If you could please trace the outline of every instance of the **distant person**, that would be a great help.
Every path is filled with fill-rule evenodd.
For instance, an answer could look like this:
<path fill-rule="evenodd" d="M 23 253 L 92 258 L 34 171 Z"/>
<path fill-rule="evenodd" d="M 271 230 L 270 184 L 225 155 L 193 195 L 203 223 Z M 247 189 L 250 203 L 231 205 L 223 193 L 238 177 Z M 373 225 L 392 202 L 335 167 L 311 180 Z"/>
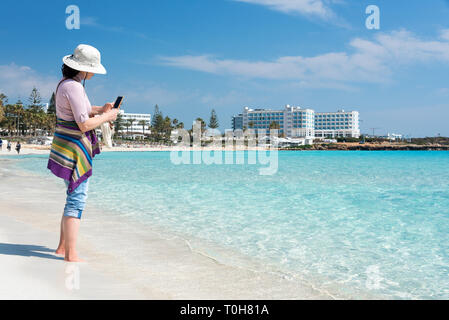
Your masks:
<path fill-rule="evenodd" d="M 17 148 L 15 148 L 18 154 L 20 154 L 21 146 L 20 142 L 17 142 L 16 147 Z"/>
<path fill-rule="evenodd" d="M 60 239 L 56 254 L 64 255 L 66 262 L 82 262 L 76 251 L 76 245 L 81 216 L 85 207 L 87 196 L 89 178 L 92 174 L 92 159 L 95 155 L 100 153 L 99 142 L 94 130 L 101 125 L 116 120 L 119 108 L 112 109 L 113 103 L 107 103 L 103 106 L 92 106 L 85 91 L 84 82 L 90 79 L 96 74 L 106 74 L 106 70 L 101 63 L 101 53 L 95 48 L 88 45 L 78 45 L 73 54 L 63 57 L 62 74 L 63 78 L 56 87 L 55 99 L 57 122 L 47 168 L 58 177 L 63 179 L 67 188 L 67 196 L 60 228 Z"/>
<path fill-rule="evenodd" d="M 10 151 L 11 151 L 11 143 L 12 142 L 8 141 L 7 146 L 7 150 Z"/>
<path fill-rule="evenodd" d="M 0 151 L 2 151 L 3 141 L 0 137 Z"/>

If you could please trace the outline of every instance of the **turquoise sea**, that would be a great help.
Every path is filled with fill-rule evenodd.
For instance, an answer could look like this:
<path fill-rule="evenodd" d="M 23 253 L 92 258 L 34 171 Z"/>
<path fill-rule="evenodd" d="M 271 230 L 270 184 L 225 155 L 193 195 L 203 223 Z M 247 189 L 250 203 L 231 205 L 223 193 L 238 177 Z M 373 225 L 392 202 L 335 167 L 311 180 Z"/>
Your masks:
<path fill-rule="evenodd" d="M 316 287 L 355 298 L 371 297 L 393 299 L 449 299 L 449 152 L 413 151 L 360 152 L 330 151 L 283 151 L 278 153 L 278 172 L 273 175 L 259 175 L 259 169 L 267 165 L 239 165 L 173 164 L 170 160 L 170 152 L 113 152 L 103 153 L 94 159 L 94 175 L 91 180 L 89 199 L 114 214 L 126 216 L 131 219 L 165 228 L 182 235 L 210 256 L 229 264 L 237 263 L 228 255 L 221 255 L 219 248 L 225 248 L 259 260 L 265 268 L 284 274 L 292 279 L 306 279 Z M 21 156 L 20 167 L 53 178 L 46 168 L 47 156 Z"/>

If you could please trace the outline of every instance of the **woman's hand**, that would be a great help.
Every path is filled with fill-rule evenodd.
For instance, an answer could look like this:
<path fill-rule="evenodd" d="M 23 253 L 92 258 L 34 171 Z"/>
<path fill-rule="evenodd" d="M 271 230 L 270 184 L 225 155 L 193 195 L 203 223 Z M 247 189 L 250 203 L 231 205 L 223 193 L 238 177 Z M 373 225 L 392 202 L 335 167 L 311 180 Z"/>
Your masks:
<path fill-rule="evenodd" d="M 111 108 L 113 109 L 108 109 L 110 110 L 104 113 L 106 116 L 107 121 L 115 121 L 119 112 L 119 109 L 117 108 Z"/>
<path fill-rule="evenodd" d="M 102 108 L 102 113 L 105 113 L 109 111 L 113 108 L 113 103 L 106 103 Z"/>
<path fill-rule="evenodd" d="M 83 133 L 94 129 L 98 127 L 103 123 L 115 121 L 119 112 L 119 108 L 112 108 L 112 109 L 108 111 L 97 117 L 93 117 L 84 122 L 77 122 L 79 128 Z"/>

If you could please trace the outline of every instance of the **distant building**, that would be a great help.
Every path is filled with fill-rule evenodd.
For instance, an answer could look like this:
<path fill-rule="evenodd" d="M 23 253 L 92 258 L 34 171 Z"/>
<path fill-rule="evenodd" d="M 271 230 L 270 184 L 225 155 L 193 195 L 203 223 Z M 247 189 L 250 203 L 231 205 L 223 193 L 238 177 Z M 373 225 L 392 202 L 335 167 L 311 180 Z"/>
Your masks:
<path fill-rule="evenodd" d="M 345 112 L 343 109 L 336 112 L 316 113 L 313 109 L 286 105 L 283 110 L 261 109 L 252 109 L 245 107 L 242 114 L 233 117 L 233 129 L 252 128 L 269 135 L 270 126 L 273 122 L 277 123 L 279 130 L 279 134 L 292 138 L 317 138 L 360 137 L 359 120 L 359 115 L 358 111 L 353 111 Z M 240 127 L 240 118 L 242 118 L 242 124 Z"/>
<path fill-rule="evenodd" d="M 393 133 L 391 134 L 389 133 L 385 136 L 381 136 L 378 138 L 382 138 L 387 139 L 391 141 L 399 141 L 403 139 L 403 135 L 399 134 L 395 134 Z"/>
<path fill-rule="evenodd" d="M 292 107 L 287 104 L 283 110 L 261 109 L 251 109 L 245 106 L 243 113 L 243 126 L 247 128 L 252 128 L 264 132 L 268 135 L 271 123 L 276 123 L 280 134 L 289 137 L 314 137 L 314 110 L 310 109 L 302 109 L 299 107 Z"/>
<path fill-rule="evenodd" d="M 145 127 L 145 133 L 150 133 L 151 118 L 151 114 L 129 113 L 125 113 L 123 109 L 122 109 L 118 112 L 121 116 L 123 121 L 122 125 L 122 129 L 119 131 L 122 133 L 128 133 L 132 134 L 136 133 L 141 134 L 143 133 L 143 128 L 142 124 L 139 124 L 140 121 L 144 120 L 146 124 Z M 130 119 L 134 120 L 131 126 L 126 127 L 128 126 L 126 124 Z"/>
<path fill-rule="evenodd" d="M 233 116 L 232 119 L 232 129 L 235 130 L 239 129 L 243 130 L 243 116 L 244 115 L 240 114 L 236 116 Z"/>
<path fill-rule="evenodd" d="M 358 111 L 353 111 L 345 112 L 344 110 L 340 110 L 336 112 L 315 113 L 315 138 L 326 138 L 347 137 L 360 138 L 359 119 L 359 115 Z"/>

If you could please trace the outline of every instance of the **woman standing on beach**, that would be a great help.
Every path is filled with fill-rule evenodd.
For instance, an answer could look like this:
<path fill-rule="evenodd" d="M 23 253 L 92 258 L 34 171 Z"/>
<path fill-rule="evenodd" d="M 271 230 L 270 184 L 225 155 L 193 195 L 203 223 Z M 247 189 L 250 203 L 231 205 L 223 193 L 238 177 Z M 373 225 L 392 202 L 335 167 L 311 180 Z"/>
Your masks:
<path fill-rule="evenodd" d="M 106 70 L 101 63 L 101 55 L 97 49 L 88 45 L 79 45 L 72 55 L 64 56 L 62 70 L 63 78 L 57 86 L 55 97 L 57 122 L 49 159 L 47 167 L 58 177 L 63 178 L 67 188 L 67 197 L 60 229 L 60 239 L 56 254 L 64 255 L 66 261 L 73 262 L 82 262 L 76 251 L 76 245 L 81 216 L 86 203 L 88 188 L 88 179 L 92 174 L 92 160 L 95 155 L 100 153 L 99 143 L 94 130 L 104 123 L 116 120 L 118 109 L 112 109 L 112 103 L 107 103 L 103 106 L 91 106 L 90 102 L 84 89 L 84 81 L 92 78 L 94 74 L 106 74 Z"/>

